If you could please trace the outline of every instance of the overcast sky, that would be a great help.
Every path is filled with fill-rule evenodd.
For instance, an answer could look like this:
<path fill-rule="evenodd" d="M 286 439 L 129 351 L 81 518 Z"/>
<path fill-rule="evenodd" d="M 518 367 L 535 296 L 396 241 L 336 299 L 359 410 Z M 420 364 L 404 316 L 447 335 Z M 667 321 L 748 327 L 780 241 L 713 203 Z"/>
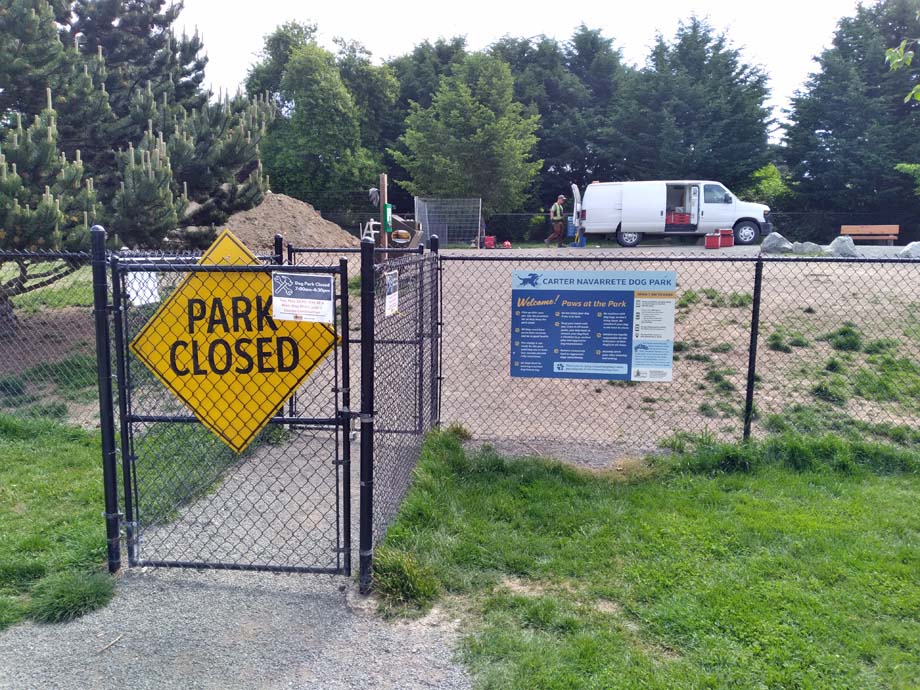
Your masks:
<path fill-rule="evenodd" d="M 318 24 L 320 44 L 334 49 L 332 38 L 341 37 L 363 43 L 378 61 L 408 52 L 419 42 L 464 34 L 471 50 L 484 48 L 502 36 L 528 37 L 543 34 L 562 40 L 568 39 L 580 23 L 599 29 L 614 41 L 628 63 L 643 64 L 657 33 L 672 37 L 679 23 L 692 13 L 708 19 L 717 30 L 724 31 L 750 62 L 764 66 L 771 77 L 771 105 L 783 107 L 814 69 L 813 59 L 829 42 L 839 18 L 854 13 L 857 0 L 775 0 L 755 3 L 748 0 L 666 0 L 554 2 L 532 0 L 526 3 L 476 0 L 441 2 L 434 0 L 393 0 L 382 4 L 362 0 L 303 3 L 281 0 L 258 0 L 244 3 L 225 0 L 187 0 L 178 24 L 191 31 L 197 26 L 203 35 L 209 61 L 206 76 L 212 87 L 235 90 L 256 58 L 266 34 L 285 21 L 293 20 Z"/>

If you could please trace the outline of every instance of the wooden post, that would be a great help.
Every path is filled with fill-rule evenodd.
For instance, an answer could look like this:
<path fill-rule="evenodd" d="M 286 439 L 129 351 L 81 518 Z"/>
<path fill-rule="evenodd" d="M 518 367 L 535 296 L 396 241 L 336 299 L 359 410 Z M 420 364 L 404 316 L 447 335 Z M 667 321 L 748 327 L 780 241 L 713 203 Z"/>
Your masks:
<path fill-rule="evenodd" d="M 380 200 L 379 204 L 380 222 L 381 247 L 385 249 L 388 248 L 388 243 L 389 239 L 387 234 L 384 229 L 386 204 L 388 203 L 388 196 L 387 192 L 388 182 L 388 177 L 386 173 L 381 173 L 379 179 Z"/>

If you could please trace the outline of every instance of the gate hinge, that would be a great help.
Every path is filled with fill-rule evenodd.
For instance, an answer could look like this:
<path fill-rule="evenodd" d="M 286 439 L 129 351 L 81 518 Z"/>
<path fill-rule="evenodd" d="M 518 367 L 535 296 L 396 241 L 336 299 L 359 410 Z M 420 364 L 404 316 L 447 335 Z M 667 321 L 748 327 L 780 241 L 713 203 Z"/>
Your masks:
<path fill-rule="evenodd" d="M 104 511 L 101 514 L 102 517 L 107 520 L 113 518 L 118 519 L 120 523 L 124 515 L 122 512 L 108 513 Z"/>

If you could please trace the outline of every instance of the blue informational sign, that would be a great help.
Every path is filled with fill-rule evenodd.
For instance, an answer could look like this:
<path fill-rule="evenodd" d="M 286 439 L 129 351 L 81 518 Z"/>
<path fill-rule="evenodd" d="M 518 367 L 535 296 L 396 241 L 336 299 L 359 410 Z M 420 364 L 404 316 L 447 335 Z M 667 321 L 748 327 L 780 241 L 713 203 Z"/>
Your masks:
<path fill-rule="evenodd" d="M 646 381 L 670 381 L 672 377 L 676 275 L 674 271 L 542 271 L 514 271 L 512 291 L 511 377 L 599 379 Z"/>

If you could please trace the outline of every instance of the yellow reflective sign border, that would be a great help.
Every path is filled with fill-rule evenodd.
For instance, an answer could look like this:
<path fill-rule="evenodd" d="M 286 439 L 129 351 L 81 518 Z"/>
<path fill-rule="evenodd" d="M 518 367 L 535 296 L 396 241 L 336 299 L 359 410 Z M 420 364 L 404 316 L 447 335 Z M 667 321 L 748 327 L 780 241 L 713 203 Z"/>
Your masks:
<path fill-rule="evenodd" d="M 167 389 L 189 407 L 199 421 L 222 441 L 237 453 L 241 453 L 267 424 L 278 409 L 278 405 L 271 405 L 263 420 L 245 437 L 231 436 L 222 428 L 197 411 L 196 402 L 180 390 L 158 370 L 156 365 L 137 345 L 149 335 L 148 331 L 154 328 L 158 320 L 180 297 L 196 274 L 191 270 L 177 287 L 148 320 L 129 345 L 130 349 Z M 257 264 L 258 259 L 233 233 L 225 229 L 202 256 L 197 265 L 234 265 L 245 266 Z M 328 356 L 341 338 L 336 335 L 334 329 L 327 324 L 311 324 L 324 330 L 332 337 L 326 345 L 303 372 L 287 390 L 296 390 Z M 269 278 L 268 291 L 270 295 L 270 274 L 265 272 Z M 322 344 L 316 341 L 315 346 Z"/>

